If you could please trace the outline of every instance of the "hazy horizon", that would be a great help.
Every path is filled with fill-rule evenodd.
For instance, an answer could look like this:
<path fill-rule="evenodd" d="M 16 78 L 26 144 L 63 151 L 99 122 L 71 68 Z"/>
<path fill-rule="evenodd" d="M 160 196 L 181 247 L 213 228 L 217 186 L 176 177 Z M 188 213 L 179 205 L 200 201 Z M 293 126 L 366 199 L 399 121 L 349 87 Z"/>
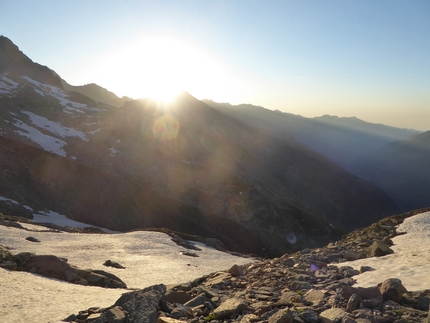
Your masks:
<path fill-rule="evenodd" d="M 295 0 L 265 3 L 244 1 L 143 1 L 113 2 L 95 1 L 59 2 L 48 0 L 38 4 L 28 0 L 0 3 L 0 31 L 34 61 L 51 68 L 72 85 L 95 83 L 118 95 L 136 98 L 151 96 L 166 96 L 178 90 L 185 90 L 197 98 L 233 104 L 251 104 L 309 117 L 315 117 L 327 114 L 342 117 L 356 117 L 369 122 L 425 131 L 430 129 L 430 33 L 430 3 L 423 0 L 411 2 L 398 1 L 324 2 Z"/>

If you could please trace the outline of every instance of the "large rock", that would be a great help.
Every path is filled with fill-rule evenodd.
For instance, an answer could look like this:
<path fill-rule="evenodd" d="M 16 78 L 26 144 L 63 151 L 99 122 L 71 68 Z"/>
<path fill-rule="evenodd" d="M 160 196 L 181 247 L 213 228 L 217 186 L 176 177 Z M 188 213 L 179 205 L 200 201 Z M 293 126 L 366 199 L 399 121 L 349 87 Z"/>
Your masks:
<path fill-rule="evenodd" d="M 358 308 L 359 308 L 361 302 L 361 298 L 360 296 L 356 294 L 352 294 L 348 301 L 346 309 L 348 313 L 349 312 L 350 313 Z"/>
<path fill-rule="evenodd" d="M 61 259 L 52 255 L 37 255 L 27 252 L 16 255 L 14 258 L 18 266 L 18 270 L 25 271 L 38 274 L 46 277 L 60 279 L 72 283 L 83 285 L 97 286 L 111 288 L 126 288 L 126 284 L 121 279 L 114 275 L 101 270 L 95 271 L 79 269 L 67 263 L 66 259 Z"/>
<path fill-rule="evenodd" d="M 304 295 L 304 299 L 309 302 L 311 302 L 315 305 L 320 303 L 324 300 L 325 296 L 325 291 L 321 290 L 311 289 Z"/>
<path fill-rule="evenodd" d="M 278 311 L 269 318 L 268 323 L 293 323 L 293 314 L 289 308 L 285 308 L 287 309 L 282 309 Z"/>
<path fill-rule="evenodd" d="M 157 323 L 157 307 L 161 299 L 166 291 L 165 285 L 159 284 L 141 290 L 123 294 L 115 303 L 114 306 L 120 306 L 124 311 L 128 312 L 128 323 L 139 323 L 143 322 L 148 323 Z"/>
<path fill-rule="evenodd" d="M 369 288 L 361 287 L 356 287 L 346 286 L 347 285 L 343 286 L 342 285 L 341 294 L 344 299 L 349 299 L 354 293 L 363 299 L 367 299 L 376 298 L 382 299 L 382 296 L 379 288 L 375 287 L 367 287 Z"/>
<path fill-rule="evenodd" d="M 406 288 L 403 286 L 401 280 L 396 278 L 391 278 L 384 281 L 379 288 L 382 295 L 384 301 L 392 300 L 393 301 L 397 303 L 401 301 L 403 294 L 407 292 Z"/>
<path fill-rule="evenodd" d="M 343 318 L 347 316 L 347 311 L 346 313 L 343 309 L 337 308 L 331 308 L 320 313 L 320 316 L 321 322 L 326 323 L 341 323 Z"/>
<path fill-rule="evenodd" d="M 372 244 L 369 248 L 368 251 L 368 255 L 371 257 L 378 257 L 394 253 L 392 249 L 387 246 L 383 241 L 379 240 L 374 240 Z"/>
<path fill-rule="evenodd" d="M 244 300 L 239 298 L 234 297 L 229 299 L 228 299 L 222 303 L 219 307 L 215 309 L 213 313 L 216 319 L 219 320 L 230 318 L 233 315 L 242 313 L 244 310 L 248 308 L 247 304 Z"/>

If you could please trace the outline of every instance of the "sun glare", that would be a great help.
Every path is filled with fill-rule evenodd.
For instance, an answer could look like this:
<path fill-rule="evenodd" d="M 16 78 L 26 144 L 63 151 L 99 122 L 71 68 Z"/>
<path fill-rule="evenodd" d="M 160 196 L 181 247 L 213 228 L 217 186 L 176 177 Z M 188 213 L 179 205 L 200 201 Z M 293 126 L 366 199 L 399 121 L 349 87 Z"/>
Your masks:
<path fill-rule="evenodd" d="M 190 44 L 167 38 L 151 38 L 143 37 L 118 48 L 113 52 L 107 53 L 105 57 L 98 62 L 98 75 L 102 75 L 101 83 L 120 96 L 124 95 L 136 98 L 151 98 L 166 103 L 172 100 L 182 91 L 186 91 L 199 98 L 210 97 L 214 99 L 224 97 L 226 93 L 234 92 L 239 82 L 227 71 L 225 67 L 207 53 Z"/>

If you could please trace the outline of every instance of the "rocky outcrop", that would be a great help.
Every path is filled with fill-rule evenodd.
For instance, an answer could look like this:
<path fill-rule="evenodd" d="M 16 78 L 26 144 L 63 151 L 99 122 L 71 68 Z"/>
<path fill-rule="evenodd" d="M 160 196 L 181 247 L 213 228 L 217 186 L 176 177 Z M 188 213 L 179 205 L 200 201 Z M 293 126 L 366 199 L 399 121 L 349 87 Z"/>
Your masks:
<path fill-rule="evenodd" d="M 430 291 L 407 292 L 399 279 L 389 279 L 376 286 L 366 288 L 354 286 L 355 282 L 354 277 L 361 273 L 350 267 L 339 267 L 331 264 L 345 260 L 355 254 L 362 258 L 368 256 L 367 251 L 373 241 L 378 240 L 388 243 L 396 234 L 395 225 L 400 224 L 405 218 L 415 213 L 410 213 L 386 218 L 365 229 L 354 231 L 339 241 L 317 249 L 307 249 L 277 258 L 264 260 L 243 266 L 234 266 L 228 270 L 211 274 L 187 283 L 169 287 L 158 303 L 151 308 L 158 313 L 159 323 L 176 323 L 180 322 L 201 323 L 213 321 L 248 323 L 260 322 L 277 323 L 317 323 L 321 322 L 334 323 L 415 323 L 427 321 L 430 299 Z M 122 311 L 126 317 L 126 323 L 131 314 L 123 308 L 117 308 L 118 302 L 113 307 L 95 310 L 100 317 L 105 317 L 115 308 Z M 74 316 L 74 322 L 94 322 L 87 318 L 93 309 L 91 309 Z M 112 322 L 107 320 L 99 322 Z"/>
<path fill-rule="evenodd" d="M 76 284 L 83 285 L 98 286 L 108 288 L 126 288 L 126 284 L 118 277 L 110 273 L 99 270 L 80 269 L 67 263 L 67 259 L 57 257 L 53 255 L 38 255 L 27 252 L 20 253 L 15 255 L 4 246 L 0 246 L 0 267 L 11 270 L 25 271 L 46 277 L 59 279 L 65 281 Z"/>

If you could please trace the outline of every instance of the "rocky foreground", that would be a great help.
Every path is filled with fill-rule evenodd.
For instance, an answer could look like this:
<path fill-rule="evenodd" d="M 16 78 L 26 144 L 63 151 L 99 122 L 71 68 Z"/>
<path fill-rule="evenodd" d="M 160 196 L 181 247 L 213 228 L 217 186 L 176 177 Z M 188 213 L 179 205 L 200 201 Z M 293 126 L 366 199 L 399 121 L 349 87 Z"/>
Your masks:
<path fill-rule="evenodd" d="M 69 316 L 65 321 L 72 322 L 114 323 L 149 322 L 169 323 L 180 322 L 235 322 L 248 323 L 257 322 L 280 323 L 379 323 L 430 322 L 429 314 L 430 290 L 415 292 L 408 292 L 399 279 L 392 278 L 370 288 L 354 287 L 354 276 L 361 273 L 350 267 L 333 265 L 342 261 L 385 255 L 393 251 L 388 247 L 392 244 L 391 238 L 402 233 L 396 232 L 395 227 L 408 217 L 429 210 L 421 210 L 386 218 L 367 228 L 354 231 L 339 241 L 317 249 L 306 249 L 296 253 L 273 259 L 263 260 L 244 266 L 234 266 L 227 271 L 214 273 L 184 284 L 175 286 L 155 285 L 142 290 L 125 293 L 110 308 L 91 308 Z M 368 267 L 361 267 L 361 272 L 373 269 Z"/>

